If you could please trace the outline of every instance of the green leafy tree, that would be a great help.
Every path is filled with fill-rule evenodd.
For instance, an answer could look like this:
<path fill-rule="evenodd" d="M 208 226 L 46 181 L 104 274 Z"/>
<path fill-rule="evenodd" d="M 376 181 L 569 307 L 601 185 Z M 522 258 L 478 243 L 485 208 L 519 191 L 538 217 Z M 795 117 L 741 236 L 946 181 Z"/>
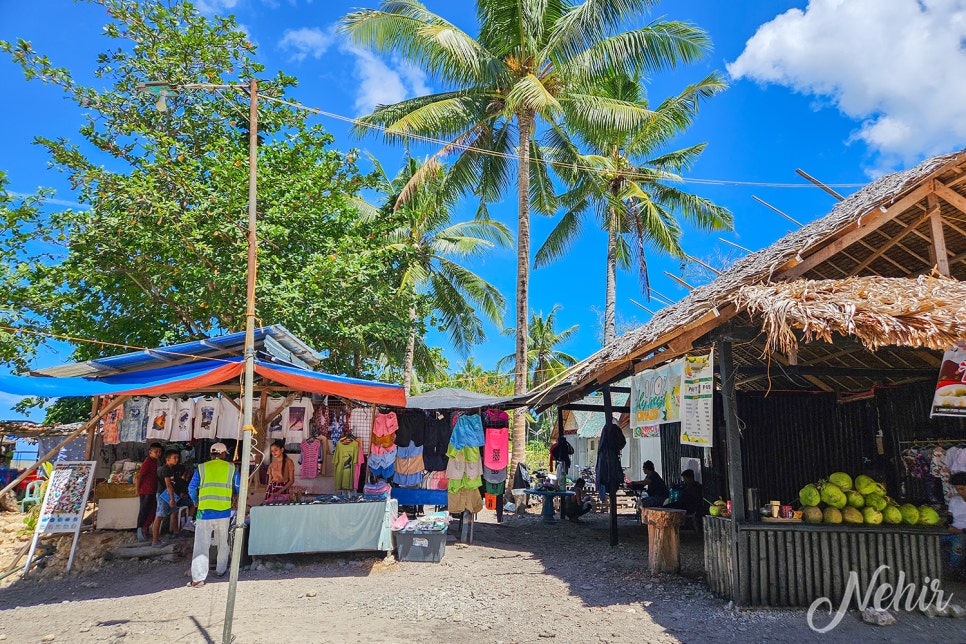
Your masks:
<path fill-rule="evenodd" d="M 377 187 L 388 196 L 387 206 L 393 209 L 395 226 L 388 232 L 386 248 L 401 257 L 398 262 L 400 295 L 410 304 L 408 317 L 411 325 L 403 364 L 403 383 L 407 395 L 411 386 L 421 308 L 426 309 L 439 320 L 439 327 L 448 333 L 454 347 L 464 356 L 471 346 L 485 340 L 485 335 L 477 309 L 495 324 L 501 325 L 506 301 L 496 288 L 459 263 L 467 258 L 485 253 L 496 244 L 505 246 L 510 244 L 509 232 L 503 224 L 492 220 L 479 220 L 456 223 L 450 221 L 457 194 L 448 188 L 446 172 L 440 167 L 416 186 L 411 186 L 405 201 L 400 195 L 420 166 L 416 160 L 407 156 L 399 173 L 393 179 L 389 177 L 379 162 L 373 158 L 379 180 Z M 376 210 L 364 213 L 367 220 L 380 215 Z"/>
<path fill-rule="evenodd" d="M 556 348 L 571 339 L 577 332 L 579 324 L 558 332 L 555 328 L 557 311 L 562 307 L 556 304 L 546 316 L 532 311 L 528 329 L 529 337 L 527 356 L 527 364 L 531 367 L 530 379 L 534 387 L 538 387 L 544 383 L 558 376 L 569 367 L 578 362 L 575 357 Z M 515 354 L 511 354 L 500 359 L 496 369 L 503 369 L 514 364 Z M 509 328 L 506 332 L 514 332 Z"/>
<path fill-rule="evenodd" d="M 616 268 L 627 270 L 636 264 L 643 292 L 648 296 L 649 286 L 646 247 L 651 247 L 678 260 L 688 257 L 681 245 L 682 231 L 678 216 L 702 230 L 727 230 L 733 227 L 733 218 L 726 209 L 673 185 L 680 180 L 680 174 L 692 167 L 705 147 L 704 143 L 676 150 L 669 149 L 670 141 L 691 126 L 701 103 L 727 87 L 718 74 L 712 74 L 656 107 L 643 127 L 627 130 L 576 123 L 554 128 L 548 135 L 548 144 L 570 189 L 561 198 L 568 209 L 535 256 L 535 267 L 544 266 L 566 253 L 580 236 L 586 213 L 593 212 L 607 236 L 604 336 L 605 346 L 616 338 Z M 600 81 L 598 88 L 607 97 L 649 110 L 641 81 L 626 75 L 616 75 Z"/>
<path fill-rule="evenodd" d="M 259 77 L 258 221 L 259 255 L 257 314 L 264 323 L 280 323 L 329 354 L 324 369 L 367 376 L 386 343 L 404 345 L 410 328 L 395 296 L 399 284 L 392 253 L 381 242 L 391 228 L 391 221 L 360 222 L 355 209 L 357 191 L 373 184 L 374 178 L 357 171 L 355 153 L 333 150 L 333 136 L 306 122 L 306 115 L 270 99 L 284 96 L 296 80 L 281 73 L 267 79 L 251 44 L 232 18 L 205 19 L 188 3 L 137 3 L 126 0 L 93 0 L 110 15 L 104 30 L 112 45 L 98 57 L 95 74 L 102 89 L 84 85 L 25 41 L 0 42 L 0 49 L 21 66 L 26 78 L 57 87 L 86 114 L 78 142 L 38 136 L 35 142 L 48 150 L 53 167 L 65 173 L 75 190 L 74 199 L 88 208 L 49 213 L 32 201 L 2 207 L 8 229 L 16 232 L 0 240 L 0 292 L 7 308 L 42 331 L 147 348 L 244 327 L 245 312 L 248 131 L 248 99 L 242 92 L 190 90 L 169 93 L 164 112 L 154 109 L 157 98 L 138 91 L 139 84 L 159 80 L 180 85 L 190 83 L 236 83 Z M 95 343 L 77 343 L 74 358 L 82 360 L 125 350 Z M 30 247 L 56 246 L 56 252 L 35 255 Z"/>
<path fill-rule="evenodd" d="M 632 103 L 611 99 L 594 91 L 594 83 L 620 71 L 627 73 L 652 72 L 697 59 L 710 44 L 705 33 L 692 25 L 673 21 L 656 21 L 641 27 L 627 27 L 655 4 L 654 0 L 586 0 L 580 3 L 565 1 L 476 0 L 479 33 L 476 39 L 415 0 L 385 0 L 379 9 L 358 10 L 344 17 L 341 28 L 357 43 L 380 52 L 399 55 L 420 67 L 446 88 L 441 92 L 379 107 L 357 128 L 360 135 L 378 127 L 392 143 L 414 135 L 440 138 L 447 141 L 437 156 L 459 154 L 449 171 L 457 184 L 480 200 L 479 218 L 486 217 L 486 204 L 499 200 L 511 188 L 516 160 L 516 193 L 518 208 L 516 309 L 515 394 L 527 392 L 527 328 L 530 257 L 530 210 L 550 215 L 555 209 L 555 195 L 542 149 L 535 143 L 538 125 L 567 115 L 568 122 L 627 131 L 644 125 L 649 112 Z M 523 462 L 526 430 L 522 415 L 515 417 L 513 463 Z M 431 173 L 433 160 L 424 166 Z"/>

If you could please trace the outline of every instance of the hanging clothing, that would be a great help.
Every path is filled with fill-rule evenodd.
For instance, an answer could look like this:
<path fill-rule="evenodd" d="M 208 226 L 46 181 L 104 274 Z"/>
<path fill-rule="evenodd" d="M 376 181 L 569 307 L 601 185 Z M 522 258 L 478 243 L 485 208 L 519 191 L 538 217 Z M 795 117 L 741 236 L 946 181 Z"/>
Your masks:
<path fill-rule="evenodd" d="M 216 438 L 223 439 L 239 439 L 242 425 L 242 418 L 241 403 L 236 401 L 235 403 L 228 397 L 223 396 L 219 398 L 218 417 L 218 425 L 216 431 Z"/>
<path fill-rule="evenodd" d="M 266 401 L 265 418 L 267 422 L 266 432 L 267 434 L 267 443 L 271 444 L 274 440 L 283 439 L 283 420 L 284 410 L 276 415 L 276 413 L 282 406 L 287 398 L 280 396 L 269 396 Z M 273 415 L 275 417 L 268 420 Z"/>
<path fill-rule="evenodd" d="M 157 441 L 165 441 L 170 440 L 175 412 L 175 399 L 165 396 L 160 396 L 152 399 L 147 408 L 147 414 L 148 424 L 146 434 L 146 441 L 152 442 Z"/>
<path fill-rule="evenodd" d="M 316 478 L 319 469 L 318 464 L 322 443 L 316 439 L 301 442 L 301 470 L 300 474 L 302 478 Z"/>
<path fill-rule="evenodd" d="M 395 412 L 377 414 L 373 423 L 372 434 L 375 436 L 385 436 L 396 433 L 398 426 L 398 421 Z"/>
<path fill-rule="evenodd" d="M 341 490 L 354 489 L 356 485 L 356 467 L 359 463 L 361 446 L 357 440 L 342 438 L 336 444 L 333 459 L 335 478 L 335 488 Z"/>
<path fill-rule="evenodd" d="M 170 440 L 177 442 L 187 442 L 191 440 L 192 436 L 192 420 L 194 412 L 195 404 L 191 398 L 184 397 L 175 399 L 174 410 L 174 415 L 171 424 Z"/>
<path fill-rule="evenodd" d="M 455 421 L 452 435 L 450 441 L 450 446 L 458 450 L 468 447 L 479 447 L 485 444 L 482 422 L 479 414 L 462 414 Z"/>
<path fill-rule="evenodd" d="M 307 429 L 314 413 L 311 397 L 305 396 L 300 398 L 296 398 L 283 413 L 283 437 L 286 445 L 297 445 L 310 436 Z"/>
<path fill-rule="evenodd" d="M 423 446 L 425 438 L 425 414 L 421 411 L 408 411 L 400 414 L 397 418 L 398 422 L 398 427 L 395 440 L 396 445 L 402 447 L 406 446 L 412 443 L 418 446 Z"/>
<path fill-rule="evenodd" d="M 217 398 L 210 396 L 205 396 L 198 399 L 195 406 L 195 414 L 193 439 L 214 439 L 216 436 L 220 403 Z"/>
<path fill-rule="evenodd" d="M 443 471 L 447 468 L 448 457 L 446 453 L 452 432 L 452 424 L 448 413 L 430 412 L 425 424 L 424 441 L 424 465 L 428 471 Z"/>
<path fill-rule="evenodd" d="M 613 423 L 608 423 L 602 430 L 598 451 L 598 455 L 596 467 L 597 474 L 596 483 L 598 488 L 602 495 L 615 491 L 623 481 L 623 471 L 621 467 L 620 452 L 626 445 L 626 440 L 619 426 Z"/>
<path fill-rule="evenodd" d="M 507 412 L 499 409 L 485 409 L 482 415 L 482 421 L 484 428 L 509 428 L 509 420 Z"/>
<path fill-rule="evenodd" d="M 103 419 L 103 432 L 102 445 L 118 444 L 119 440 L 119 436 L 120 422 L 123 416 L 123 404 L 105 415 Z M 106 408 L 117 396 L 104 396 L 101 400 L 101 409 Z"/>
<path fill-rule="evenodd" d="M 562 463 L 567 471 L 571 466 L 571 457 L 574 453 L 574 449 L 569 443 L 565 437 L 560 437 L 555 444 L 551 447 L 549 452 L 550 460 L 550 472 L 554 471 L 555 463 Z"/>
<path fill-rule="evenodd" d="M 499 470 L 507 467 L 509 462 L 509 428 L 487 428 L 485 431 L 485 442 L 483 450 L 483 461 L 484 465 L 492 469 Z"/>
<path fill-rule="evenodd" d="M 120 422 L 119 433 L 119 442 L 144 442 L 146 437 L 148 417 L 147 410 L 151 400 L 143 396 L 134 396 L 123 403 L 123 416 Z"/>
<path fill-rule="evenodd" d="M 454 491 L 448 492 L 448 498 L 447 511 L 451 513 L 461 513 L 468 510 L 470 513 L 476 514 L 483 509 L 483 501 L 478 489 L 466 488 L 462 488 L 454 492 Z"/>

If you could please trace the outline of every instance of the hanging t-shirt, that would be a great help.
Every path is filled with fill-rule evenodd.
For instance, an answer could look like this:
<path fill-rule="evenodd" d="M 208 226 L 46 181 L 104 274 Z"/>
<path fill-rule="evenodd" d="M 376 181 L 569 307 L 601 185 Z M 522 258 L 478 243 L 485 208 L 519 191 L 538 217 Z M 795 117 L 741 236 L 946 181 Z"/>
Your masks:
<path fill-rule="evenodd" d="M 303 441 L 301 444 L 301 469 L 300 476 L 303 478 L 315 478 L 318 473 L 318 462 L 322 444 L 319 440 L 314 439 L 309 441 Z"/>
<path fill-rule="evenodd" d="M 448 413 L 434 412 L 427 417 L 425 425 L 424 448 L 424 464 L 427 470 L 434 471 L 442 471 L 446 469 L 448 459 L 446 452 L 452 431 L 452 424 Z"/>
<path fill-rule="evenodd" d="M 360 444 L 357 440 L 343 439 L 336 442 L 333 460 L 335 479 L 334 484 L 336 489 L 354 489 L 355 469 L 356 465 L 359 461 Z"/>
<path fill-rule="evenodd" d="M 147 424 L 147 409 L 150 402 L 149 398 L 142 396 L 134 396 L 123 403 L 124 411 L 119 430 L 119 442 L 144 442 L 146 438 Z"/>
<path fill-rule="evenodd" d="M 175 400 L 173 422 L 171 422 L 171 431 L 169 439 L 176 442 L 187 442 L 191 440 L 192 436 L 192 419 L 194 414 L 195 402 L 191 398 L 183 397 Z"/>
<path fill-rule="evenodd" d="M 239 407 L 235 407 L 237 403 L 226 397 L 222 397 L 218 400 L 219 405 L 217 414 L 218 418 L 216 437 L 220 439 L 237 439 L 241 430 L 242 420 L 242 413 Z"/>
<path fill-rule="evenodd" d="M 491 428 L 485 429 L 485 441 L 483 451 L 483 459 L 484 465 L 494 470 L 498 470 L 507 467 L 509 460 L 509 428 Z"/>
<path fill-rule="evenodd" d="M 284 410 L 280 413 L 276 415 L 276 413 L 282 406 L 285 402 L 286 398 L 282 396 L 268 396 L 266 403 L 265 420 L 273 416 L 275 417 L 268 421 L 266 430 L 268 437 L 269 444 L 274 440 L 283 438 L 283 424 Z"/>
<path fill-rule="evenodd" d="M 103 445 L 117 444 L 119 440 L 120 422 L 123 416 L 123 405 L 122 405 L 105 414 L 103 421 Z M 102 398 L 102 409 L 108 405 L 114 400 L 115 396 L 107 396 Z"/>
<path fill-rule="evenodd" d="M 216 437 L 220 404 L 217 398 L 210 396 L 203 396 L 197 400 L 195 407 L 193 439 L 212 439 Z"/>
<path fill-rule="evenodd" d="M 309 436 L 307 429 L 314 412 L 312 401 L 310 396 L 303 397 L 294 399 L 292 403 L 283 413 L 284 420 L 283 427 L 283 437 L 286 444 L 300 444 L 303 440 Z"/>
<path fill-rule="evenodd" d="M 424 412 L 420 410 L 409 410 L 398 415 L 398 428 L 396 434 L 395 442 L 397 446 L 404 447 L 412 443 L 418 446 L 423 446 L 425 439 L 425 428 L 426 420 Z"/>
<path fill-rule="evenodd" d="M 170 440 L 175 409 L 175 400 L 167 396 L 160 396 L 152 399 L 147 408 L 147 415 L 148 421 L 146 435 L 146 441 Z"/>

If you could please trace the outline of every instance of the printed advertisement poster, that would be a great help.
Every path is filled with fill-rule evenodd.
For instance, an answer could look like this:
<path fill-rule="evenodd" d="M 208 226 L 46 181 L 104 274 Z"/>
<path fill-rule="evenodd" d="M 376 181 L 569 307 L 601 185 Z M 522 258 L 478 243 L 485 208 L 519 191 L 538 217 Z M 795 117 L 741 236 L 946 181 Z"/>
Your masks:
<path fill-rule="evenodd" d="M 37 534 L 47 533 L 76 532 L 82 523 L 96 462 L 90 461 L 78 461 L 76 462 L 58 462 L 54 464 L 41 508 L 36 530 Z"/>
<path fill-rule="evenodd" d="M 689 356 L 685 358 L 683 379 L 681 444 L 711 447 L 713 435 L 713 395 L 714 391 L 713 352 L 703 356 Z"/>
<path fill-rule="evenodd" d="M 631 379 L 631 428 L 640 428 L 680 421 L 681 383 L 684 366 L 684 358 L 665 365 L 659 368 L 642 372 Z"/>
<path fill-rule="evenodd" d="M 648 425 L 650 426 L 634 427 L 633 430 L 633 436 L 637 438 L 643 438 L 660 437 L 660 425 Z"/>
<path fill-rule="evenodd" d="M 933 401 L 930 416 L 951 416 L 966 417 L 966 344 L 961 343 L 945 352 Z"/>

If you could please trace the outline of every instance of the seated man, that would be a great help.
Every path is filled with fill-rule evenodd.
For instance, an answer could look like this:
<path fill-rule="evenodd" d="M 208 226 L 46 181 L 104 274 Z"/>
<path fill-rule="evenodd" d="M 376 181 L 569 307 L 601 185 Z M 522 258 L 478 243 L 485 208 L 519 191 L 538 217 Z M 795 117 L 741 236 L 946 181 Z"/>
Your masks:
<path fill-rule="evenodd" d="M 665 507 L 676 509 L 681 509 L 698 517 L 702 517 L 706 512 L 708 505 L 703 498 L 702 487 L 695 479 L 695 472 L 689 469 L 682 472 L 682 481 L 681 485 L 675 487 L 679 492 L 678 499 L 674 502 L 667 504 Z"/>
<path fill-rule="evenodd" d="M 943 545 L 948 545 L 950 549 L 948 562 L 953 574 L 962 578 L 966 577 L 966 570 L 963 566 L 966 559 L 966 472 L 956 472 L 951 475 L 950 484 L 955 488 L 956 493 L 949 502 L 948 508 L 951 519 L 948 534 L 941 537 Z"/>
<path fill-rule="evenodd" d="M 589 512 L 592 507 L 592 502 L 584 496 L 585 482 L 583 478 L 578 478 L 574 485 L 573 491 L 574 495 L 571 497 L 565 497 L 564 502 L 564 515 L 574 522 L 579 521 L 579 517 Z"/>
<path fill-rule="evenodd" d="M 643 500 L 644 507 L 660 507 L 664 504 L 668 497 L 668 487 L 659 474 L 655 471 L 653 462 L 649 460 L 644 462 L 642 469 L 645 475 L 643 480 L 630 483 L 631 489 L 639 491 L 644 490 L 647 495 Z"/>

